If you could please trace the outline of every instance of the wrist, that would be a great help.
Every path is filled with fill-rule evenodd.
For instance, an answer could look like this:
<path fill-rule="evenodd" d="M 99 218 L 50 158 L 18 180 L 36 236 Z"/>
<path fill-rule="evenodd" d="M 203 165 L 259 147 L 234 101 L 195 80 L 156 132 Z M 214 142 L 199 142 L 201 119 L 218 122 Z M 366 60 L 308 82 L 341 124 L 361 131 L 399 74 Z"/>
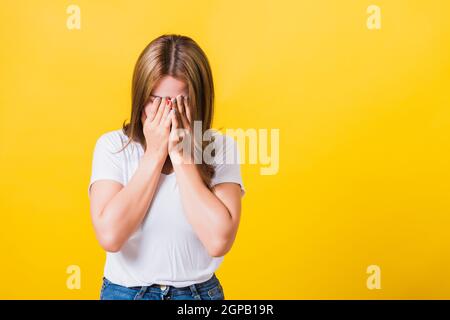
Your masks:
<path fill-rule="evenodd" d="M 187 183 L 191 185 L 191 186 L 196 185 L 203 183 L 199 169 L 196 164 L 192 162 L 193 163 L 185 163 L 173 164 L 173 168 L 177 178 L 177 180 L 180 185 L 184 185 Z"/>
<path fill-rule="evenodd" d="M 173 151 L 168 153 L 171 160 L 173 166 L 187 166 L 195 164 L 193 158 L 189 155 L 184 155 L 183 152 Z"/>
<path fill-rule="evenodd" d="M 163 166 L 167 155 L 154 153 L 147 152 L 146 151 L 142 157 L 142 161 L 145 163 L 156 166 Z"/>

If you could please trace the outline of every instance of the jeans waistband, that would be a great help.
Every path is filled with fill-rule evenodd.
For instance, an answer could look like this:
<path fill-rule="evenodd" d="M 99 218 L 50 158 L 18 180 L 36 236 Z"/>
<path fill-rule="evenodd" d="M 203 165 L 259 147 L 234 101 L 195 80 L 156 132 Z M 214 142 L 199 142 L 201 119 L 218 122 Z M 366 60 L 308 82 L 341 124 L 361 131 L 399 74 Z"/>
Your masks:
<path fill-rule="evenodd" d="M 195 291 L 195 289 L 199 290 L 203 287 L 206 287 L 218 281 L 218 280 L 215 273 L 214 273 L 211 278 L 203 282 L 183 287 L 177 287 L 179 288 L 169 285 L 157 284 L 153 284 L 150 286 L 134 286 L 129 288 L 140 290 L 144 288 L 151 288 L 151 287 L 155 288 L 155 287 L 160 289 L 164 291 L 165 290 L 169 289 L 171 287 L 177 289 L 191 289 L 191 291 Z"/>

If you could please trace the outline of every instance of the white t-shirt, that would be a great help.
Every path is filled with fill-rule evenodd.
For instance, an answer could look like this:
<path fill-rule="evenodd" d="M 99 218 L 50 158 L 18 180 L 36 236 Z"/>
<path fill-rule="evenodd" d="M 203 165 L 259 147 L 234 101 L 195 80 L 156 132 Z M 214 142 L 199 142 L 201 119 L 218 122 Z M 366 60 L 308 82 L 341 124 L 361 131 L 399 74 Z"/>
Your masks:
<path fill-rule="evenodd" d="M 199 239 L 185 216 L 174 171 L 168 175 L 161 173 L 159 182 L 150 207 L 140 226 L 130 237 L 118 252 L 107 252 L 104 272 L 104 276 L 114 283 L 129 287 L 155 284 L 170 285 L 177 287 L 187 286 L 209 280 L 222 261 L 224 257 L 211 257 Z M 92 172 L 88 189 L 88 197 L 90 187 L 95 181 L 104 179 L 117 181 L 125 186 L 134 174 L 144 151 L 141 145 L 135 142 L 130 143 L 122 152 L 117 153 L 129 139 L 120 129 L 105 133 L 97 140 L 94 151 L 92 165 Z M 216 132 L 216 153 L 214 159 L 223 163 L 216 164 L 216 173 L 212 180 L 212 185 L 224 182 L 232 182 L 240 184 L 242 197 L 245 193 L 240 171 L 239 154 L 236 141 L 232 137 Z M 226 158 L 231 151 L 234 157 Z M 231 164 L 228 159 L 234 160 Z"/>

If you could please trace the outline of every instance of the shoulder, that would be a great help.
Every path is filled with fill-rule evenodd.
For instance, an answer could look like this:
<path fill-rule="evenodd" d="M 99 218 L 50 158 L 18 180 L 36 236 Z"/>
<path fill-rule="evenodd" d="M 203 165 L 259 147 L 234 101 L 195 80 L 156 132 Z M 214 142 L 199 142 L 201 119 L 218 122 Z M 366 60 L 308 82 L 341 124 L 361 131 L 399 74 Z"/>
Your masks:
<path fill-rule="evenodd" d="M 128 138 L 123 132 L 122 129 L 116 129 L 118 130 L 114 130 L 103 133 L 97 140 L 96 144 L 99 146 L 109 149 L 116 148 L 121 148 L 127 142 Z"/>
<path fill-rule="evenodd" d="M 227 159 L 227 163 L 234 163 L 233 160 L 237 160 L 239 155 L 238 144 L 234 137 L 228 134 L 222 133 L 219 131 L 213 133 L 215 156 L 215 160 L 217 164 L 222 163 Z"/>
<path fill-rule="evenodd" d="M 223 133 L 219 131 L 213 131 L 212 135 L 216 148 L 221 149 L 226 149 L 230 147 L 233 147 L 237 145 L 236 141 L 233 136 Z"/>
<path fill-rule="evenodd" d="M 211 186 L 227 182 L 236 183 L 240 185 L 242 191 L 241 195 L 245 195 L 245 190 L 241 175 L 240 166 L 241 162 L 238 143 L 234 136 L 227 133 L 218 133 L 214 135 L 214 147 L 215 151 L 214 160 L 214 164 L 215 170 L 211 180 Z"/>

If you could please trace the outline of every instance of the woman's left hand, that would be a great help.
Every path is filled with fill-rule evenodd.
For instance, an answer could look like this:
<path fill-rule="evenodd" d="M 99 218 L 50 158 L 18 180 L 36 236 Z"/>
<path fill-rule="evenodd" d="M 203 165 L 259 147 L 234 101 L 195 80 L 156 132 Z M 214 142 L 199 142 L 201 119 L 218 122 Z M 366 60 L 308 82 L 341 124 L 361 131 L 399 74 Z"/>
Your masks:
<path fill-rule="evenodd" d="M 172 101 L 172 108 L 176 111 L 171 113 L 172 122 L 168 145 L 168 151 L 172 164 L 194 163 L 194 140 L 192 126 L 192 111 L 188 103 L 187 97 L 179 95 Z"/>

